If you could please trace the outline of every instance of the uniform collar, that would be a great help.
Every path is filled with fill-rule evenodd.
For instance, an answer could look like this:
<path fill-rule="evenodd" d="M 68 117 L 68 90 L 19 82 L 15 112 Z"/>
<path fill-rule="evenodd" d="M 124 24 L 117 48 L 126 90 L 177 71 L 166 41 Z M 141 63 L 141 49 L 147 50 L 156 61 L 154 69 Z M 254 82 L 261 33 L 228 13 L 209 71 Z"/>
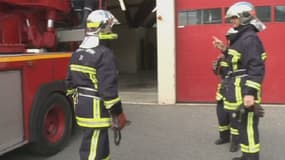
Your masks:
<path fill-rule="evenodd" d="M 85 36 L 83 41 L 82 42 L 79 47 L 84 49 L 88 49 L 97 47 L 99 44 L 99 37 L 97 36 Z"/>

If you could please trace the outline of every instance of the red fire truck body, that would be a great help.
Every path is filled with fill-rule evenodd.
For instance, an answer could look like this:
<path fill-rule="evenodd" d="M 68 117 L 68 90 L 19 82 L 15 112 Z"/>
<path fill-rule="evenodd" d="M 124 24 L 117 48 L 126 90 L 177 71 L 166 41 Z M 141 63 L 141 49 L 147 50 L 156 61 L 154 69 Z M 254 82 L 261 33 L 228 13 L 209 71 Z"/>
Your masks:
<path fill-rule="evenodd" d="M 70 53 L 48 53 L 46 54 L 36 54 L 16 55 L 0 56 L 0 73 L 2 90 L 0 94 L 1 106 L 1 116 L 0 120 L 1 134 L 0 141 L 1 145 L 0 149 L 0 153 L 4 153 L 19 146 L 32 142 L 33 149 L 37 148 L 42 151 L 43 154 L 51 154 L 57 151 L 70 136 L 72 125 L 72 103 L 65 95 L 64 80 L 67 69 Z"/>
<path fill-rule="evenodd" d="M 0 120 L 1 133 L 0 140 L 0 155 L 26 144 L 33 151 L 45 155 L 50 155 L 55 153 L 62 149 L 67 141 L 71 134 L 73 117 L 73 111 L 72 102 L 69 98 L 65 96 L 65 90 L 64 80 L 66 76 L 69 60 L 71 56 L 71 52 L 58 52 L 59 47 L 55 30 L 56 26 L 67 26 L 72 27 L 76 19 L 71 15 L 71 0 L 0 0 L 0 71 L 1 85 L 0 99 L 1 103 L 0 112 L 1 113 Z M 30 48 L 45 49 L 47 52 L 35 53 L 28 53 Z"/>

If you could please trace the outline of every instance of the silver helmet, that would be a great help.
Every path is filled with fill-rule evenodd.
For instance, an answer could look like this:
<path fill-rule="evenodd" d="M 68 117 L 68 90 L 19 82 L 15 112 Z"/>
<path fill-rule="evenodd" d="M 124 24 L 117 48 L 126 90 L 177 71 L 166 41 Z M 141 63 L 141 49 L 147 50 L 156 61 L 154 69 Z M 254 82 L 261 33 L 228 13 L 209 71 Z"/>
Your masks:
<path fill-rule="evenodd" d="M 99 39 L 115 39 L 119 36 L 111 31 L 114 24 L 119 24 L 119 22 L 112 13 L 106 10 L 95 10 L 88 15 L 87 19 L 85 36 L 80 46 L 80 48 L 86 48 L 84 49 L 93 48 L 99 45 Z"/>
<path fill-rule="evenodd" d="M 266 29 L 266 27 L 256 16 L 256 12 L 253 4 L 252 4 L 248 2 L 242 1 L 244 2 L 238 2 L 234 4 L 227 10 L 226 14 L 226 18 L 236 17 L 240 19 L 241 25 L 243 25 L 252 24 L 258 31 L 262 31 Z"/>

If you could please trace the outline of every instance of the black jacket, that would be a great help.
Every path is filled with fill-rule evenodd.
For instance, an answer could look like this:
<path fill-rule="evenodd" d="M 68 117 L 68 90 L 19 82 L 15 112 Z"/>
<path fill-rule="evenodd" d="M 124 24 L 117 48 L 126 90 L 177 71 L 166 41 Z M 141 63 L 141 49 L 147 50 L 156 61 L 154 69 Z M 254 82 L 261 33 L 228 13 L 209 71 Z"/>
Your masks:
<path fill-rule="evenodd" d="M 112 50 L 111 50 L 103 45 L 100 45 L 95 48 L 89 49 L 82 49 L 80 48 L 74 52 L 71 58 L 70 67 L 68 74 L 67 83 L 67 88 L 70 89 L 81 87 L 86 87 L 96 89 L 99 97 L 106 101 L 114 99 L 118 97 L 118 71 L 115 63 L 115 59 Z M 82 71 L 71 66 L 82 66 L 83 70 Z M 90 72 L 87 71 L 90 70 Z"/>
<path fill-rule="evenodd" d="M 263 45 L 261 41 L 257 35 L 256 29 L 251 25 L 246 25 L 238 28 L 238 32 L 231 41 L 231 43 L 225 54 L 226 61 L 228 62 L 230 67 L 228 75 L 228 78 L 226 78 L 224 86 L 228 87 L 227 88 L 224 93 L 226 97 L 225 101 L 229 102 L 228 105 L 234 104 L 235 105 L 242 105 L 242 97 L 245 95 L 251 95 L 255 96 L 257 103 L 260 103 L 261 99 L 261 87 L 265 74 L 265 64 L 264 62 L 266 58 L 266 54 Z"/>

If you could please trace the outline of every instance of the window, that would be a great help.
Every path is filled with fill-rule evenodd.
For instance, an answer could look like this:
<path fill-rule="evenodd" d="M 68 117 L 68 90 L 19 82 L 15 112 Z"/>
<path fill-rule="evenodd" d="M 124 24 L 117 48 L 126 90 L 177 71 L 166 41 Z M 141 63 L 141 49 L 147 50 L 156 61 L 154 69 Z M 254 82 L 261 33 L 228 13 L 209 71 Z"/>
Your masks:
<path fill-rule="evenodd" d="M 275 9 L 275 17 L 276 15 L 275 20 L 275 21 L 280 22 L 285 22 L 285 6 L 276 6 Z"/>
<path fill-rule="evenodd" d="M 271 7 L 269 6 L 257 6 L 256 8 L 255 6 L 256 12 L 256 14 L 259 19 L 263 22 L 270 22 L 271 20 Z"/>
<path fill-rule="evenodd" d="M 255 8 L 257 17 L 263 22 L 270 22 L 271 20 L 271 7 L 269 6 L 256 6 Z M 226 19 L 226 23 L 230 23 L 230 19 Z M 226 11 L 229 9 L 227 8 L 224 10 Z"/>
<path fill-rule="evenodd" d="M 179 26 L 184 26 L 188 25 L 201 24 L 201 10 L 193 10 L 189 11 L 183 11 L 179 12 Z"/>
<path fill-rule="evenodd" d="M 222 22 L 221 11 L 221 9 L 206 9 L 204 10 L 203 11 L 203 22 L 201 23 L 206 24 L 217 24 Z"/>
<path fill-rule="evenodd" d="M 180 13 L 179 11 L 179 15 L 178 22 L 179 20 L 178 24 L 179 22 L 179 26 L 183 26 L 187 25 L 187 11 L 181 11 Z"/>
<path fill-rule="evenodd" d="M 222 20 L 221 9 L 205 9 L 203 10 L 195 10 L 183 11 L 179 12 L 179 22 L 178 22 L 180 26 L 190 25 L 205 24 L 215 24 L 222 23 Z"/>
<path fill-rule="evenodd" d="M 192 10 L 194 11 L 189 11 L 188 14 L 187 18 L 188 20 L 188 24 L 191 25 L 197 24 L 201 24 L 201 10 Z"/>

